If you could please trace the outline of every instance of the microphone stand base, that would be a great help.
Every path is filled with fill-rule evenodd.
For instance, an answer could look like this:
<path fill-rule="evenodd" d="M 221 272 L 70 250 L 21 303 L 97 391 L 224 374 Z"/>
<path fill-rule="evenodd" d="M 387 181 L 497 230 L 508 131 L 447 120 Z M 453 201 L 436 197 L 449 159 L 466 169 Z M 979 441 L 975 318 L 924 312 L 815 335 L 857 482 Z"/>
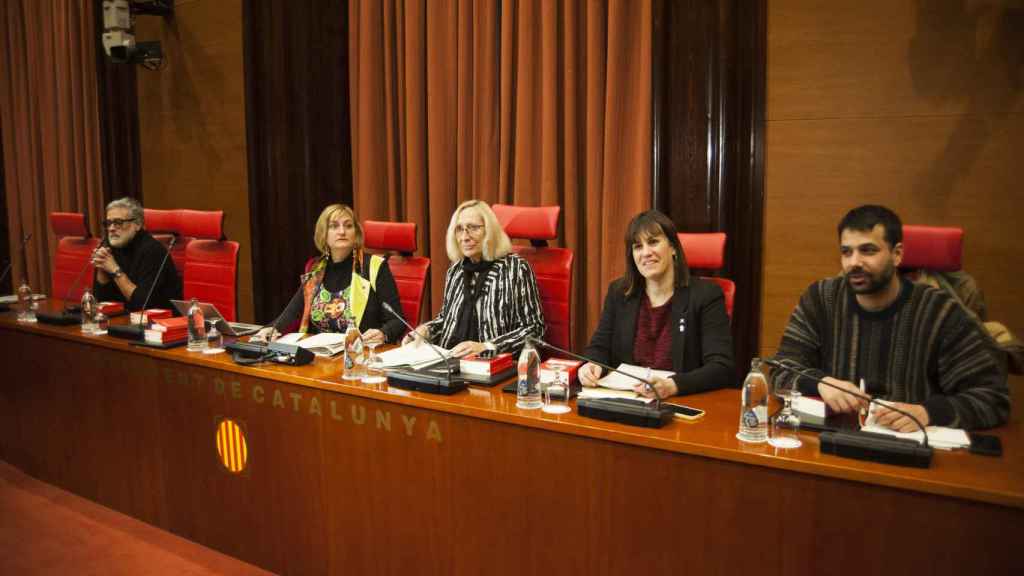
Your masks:
<path fill-rule="evenodd" d="M 601 398 L 582 398 L 577 400 L 577 411 L 579 415 L 605 421 L 615 422 L 635 426 L 654 428 L 661 428 L 673 419 L 673 414 L 671 410 L 665 407 L 657 408 L 653 406 L 632 401 L 622 401 L 614 399 Z"/>
<path fill-rule="evenodd" d="M 112 325 L 108 326 L 108 334 L 111 336 L 128 340 L 133 340 L 140 341 L 144 339 L 144 335 L 145 327 L 140 325 L 132 325 Z"/>
<path fill-rule="evenodd" d="M 81 315 L 76 313 L 67 311 L 63 311 L 58 313 L 38 312 L 36 315 L 38 323 L 44 324 L 70 326 L 69 325 L 81 324 Z"/>
<path fill-rule="evenodd" d="M 433 394 L 451 395 L 468 388 L 466 381 L 459 377 L 446 374 L 441 375 L 409 369 L 390 369 L 387 374 L 388 385 L 398 388 Z"/>
<path fill-rule="evenodd" d="M 929 468 L 934 450 L 929 446 L 924 446 L 915 441 L 855 431 L 825 431 L 820 433 L 820 453 L 894 465 L 921 468 Z"/>

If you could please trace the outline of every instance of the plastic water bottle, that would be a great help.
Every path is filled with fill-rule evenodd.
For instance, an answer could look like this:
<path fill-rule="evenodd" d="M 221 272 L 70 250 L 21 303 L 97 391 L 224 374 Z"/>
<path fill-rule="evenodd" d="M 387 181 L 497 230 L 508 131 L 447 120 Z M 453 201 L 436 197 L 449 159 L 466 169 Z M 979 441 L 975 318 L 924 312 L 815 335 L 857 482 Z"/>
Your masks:
<path fill-rule="evenodd" d="M 520 353 L 518 362 L 517 407 L 523 409 L 540 409 L 543 405 L 539 374 L 540 357 L 532 342 L 528 341 Z"/>
<path fill-rule="evenodd" d="M 21 322 L 36 322 L 35 309 L 35 304 L 32 298 L 32 290 L 27 281 L 24 279 L 22 284 L 17 290 L 17 294 L 19 306 L 17 320 Z"/>
<path fill-rule="evenodd" d="M 751 362 L 751 370 L 744 381 L 742 390 L 738 439 L 745 442 L 759 443 L 767 441 L 768 413 L 768 389 L 766 379 L 760 369 L 760 358 L 753 358 Z"/>
<path fill-rule="evenodd" d="M 208 348 L 204 314 L 196 298 L 192 298 L 187 314 L 188 334 L 188 338 L 187 351 L 202 351 Z"/>
<path fill-rule="evenodd" d="M 81 306 L 81 332 L 85 334 L 94 334 L 97 330 L 97 326 L 95 318 L 98 310 L 98 304 L 90 289 L 86 288 L 84 291 L 80 302 Z"/>
<path fill-rule="evenodd" d="M 361 380 L 365 373 L 365 367 L 363 355 L 363 345 L 361 333 L 355 324 L 354 319 L 350 317 L 346 328 L 342 378 L 348 381 Z"/>

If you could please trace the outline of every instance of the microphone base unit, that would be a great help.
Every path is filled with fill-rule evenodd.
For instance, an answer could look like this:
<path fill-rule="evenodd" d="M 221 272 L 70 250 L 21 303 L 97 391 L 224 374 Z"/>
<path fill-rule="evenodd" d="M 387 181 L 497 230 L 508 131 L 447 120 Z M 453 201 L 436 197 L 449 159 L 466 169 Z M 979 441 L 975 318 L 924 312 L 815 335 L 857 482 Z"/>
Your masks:
<path fill-rule="evenodd" d="M 916 441 L 857 431 L 822 431 L 820 435 L 820 453 L 894 465 L 921 468 L 929 468 L 932 460 L 933 450 L 930 446 L 921 445 Z"/>
<path fill-rule="evenodd" d="M 577 411 L 579 415 L 600 420 L 620 423 L 633 426 L 652 428 L 661 428 L 674 419 L 671 409 L 631 401 L 603 398 L 582 398 L 577 400 Z"/>
<path fill-rule="evenodd" d="M 37 322 L 44 324 L 67 326 L 81 323 L 81 317 L 78 313 L 67 311 L 63 311 L 58 313 L 40 312 L 36 313 Z"/>
<path fill-rule="evenodd" d="M 110 325 L 107 330 L 109 336 L 130 340 L 140 341 L 144 339 L 145 326 L 140 325 Z"/>
<path fill-rule="evenodd" d="M 270 342 L 266 348 L 277 356 L 270 359 L 276 362 L 290 365 L 301 366 L 311 363 L 315 359 L 315 354 L 309 350 L 293 344 Z"/>
<path fill-rule="evenodd" d="M 267 344 L 236 341 L 226 344 L 225 349 L 238 359 L 261 361 L 265 360 L 285 364 L 299 366 L 309 364 L 314 360 L 315 356 L 311 351 L 293 344 L 289 344 L 272 342 Z"/>
<path fill-rule="evenodd" d="M 440 374 L 410 369 L 390 369 L 387 374 L 388 385 L 398 388 L 433 394 L 446 395 L 451 395 L 466 389 L 468 385 L 464 379 L 455 375 L 450 376 L 446 373 Z"/>

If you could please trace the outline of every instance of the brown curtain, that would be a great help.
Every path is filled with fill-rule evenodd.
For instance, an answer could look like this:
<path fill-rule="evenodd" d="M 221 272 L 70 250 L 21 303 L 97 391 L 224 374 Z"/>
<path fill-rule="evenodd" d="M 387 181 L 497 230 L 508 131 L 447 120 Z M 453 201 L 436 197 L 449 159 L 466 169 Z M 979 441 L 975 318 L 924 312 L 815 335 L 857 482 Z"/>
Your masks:
<path fill-rule="evenodd" d="M 53 211 L 87 212 L 92 231 L 98 232 L 103 204 L 96 76 L 97 46 L 93 3 L 76 0 L 5 0 L 0 6 L 0 119 L 11 250 L 16 250 L 24 233 L 31 232 L 33 236 L 23 262 L 20 254 L 13 254 L 12 278 L 17 286 L 26 277 L 35 291 L 50 292 L 50 263 L 56 243 L 48 224 L 48 214 Z"/>
<path fill-rule="evenodd" d="M 462 201 L 472 198 L 523 205 L 560 204 L 563 208 L 562 235 L 558 243 L 575 250 L 574 347 L 582 349 L 596 325 L 607 283 L 624 272 L 624 229 L 632 215 L 650 207 L 651 161 L 651 1 L 565 1 L 351 0 L 350 67 L 354 202 L 361 217 L 419 222 L 420 252 L 432 258 L 431 301 L 434 313 L 440 304 L 444 273 L 449 264 L 443 238 L 453 209 Z"/>

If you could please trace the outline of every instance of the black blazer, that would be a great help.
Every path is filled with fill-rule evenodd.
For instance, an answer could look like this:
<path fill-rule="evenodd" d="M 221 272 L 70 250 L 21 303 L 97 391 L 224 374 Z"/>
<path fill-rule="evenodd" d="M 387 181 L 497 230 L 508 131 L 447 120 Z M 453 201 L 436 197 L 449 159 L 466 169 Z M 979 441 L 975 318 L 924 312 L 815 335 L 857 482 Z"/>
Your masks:
<path fill-rule="evenodd" d="M 729 319 L 726 312 L 723 291 L 716 284 L 691 276 L 690 285 L 676 290 L 673 296 L 670 320 L 673 334 L 672 349 L 674 380 L 681 394 L 690 394 L 737 385 L 736 379 Z M 633 363 L 633 350 L 637 319 L 642 297 L 642 292 L 627 298 L 624 293 L 624 279 L 620 278 L 609 285 L 599 323 L 585 351 L 587 356 L 614 367 L 621 363 Z"/>

